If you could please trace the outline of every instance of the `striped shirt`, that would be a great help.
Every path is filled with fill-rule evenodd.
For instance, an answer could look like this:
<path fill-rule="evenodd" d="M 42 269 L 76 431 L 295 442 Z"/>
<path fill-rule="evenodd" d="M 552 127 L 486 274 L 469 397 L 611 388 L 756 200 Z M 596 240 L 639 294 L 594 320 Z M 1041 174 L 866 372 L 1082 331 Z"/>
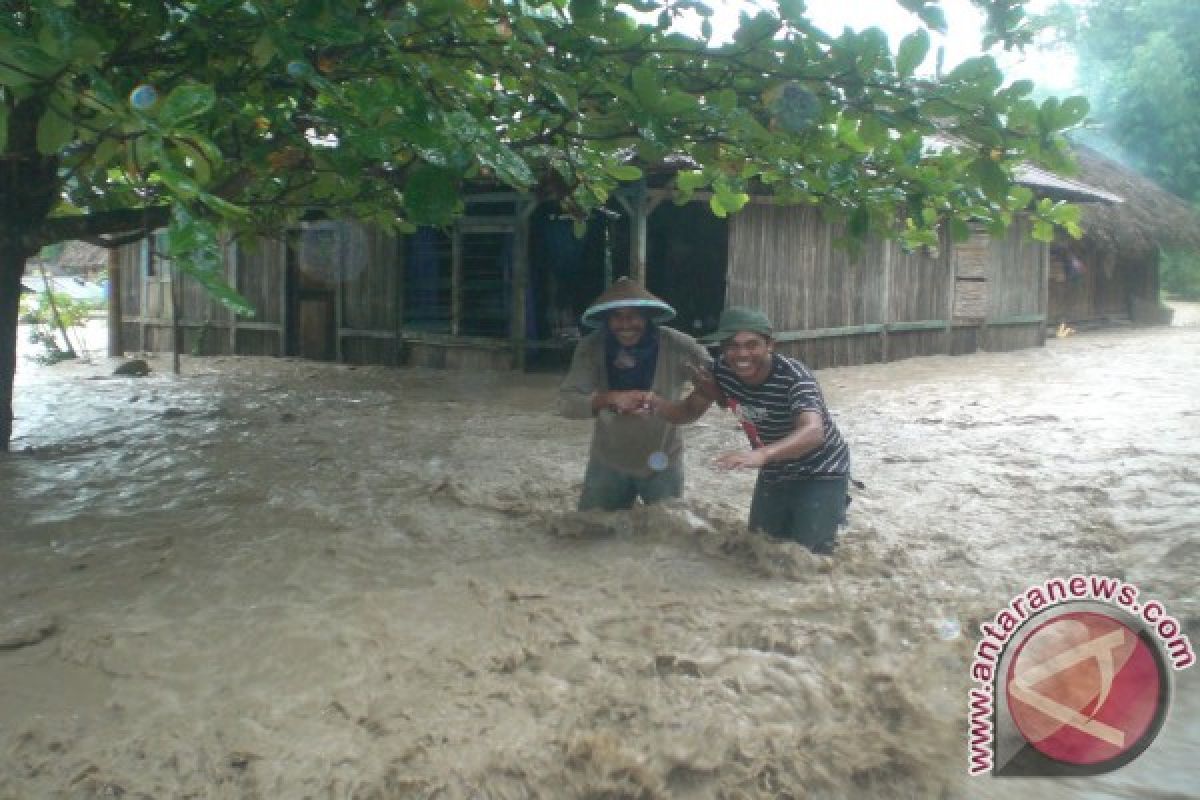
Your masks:
<path fill-rule="evenodd" d="M 715 379 L 721 391 L 741 422 L 754 448 L 782 440 L 795 430 L 795 417 L 802 412 L 816 412 L 822 417 L 824 431 L 824 445 L 803 458 L 769 463 L 761 469 L 762 479 L 772 482 L 787 480 L 847 476 L 850 470 L 849 450 L 826 407 L 820 387 L 809 370 L 799 360 L 773 353 L 771 370 L 765 382 L 756 386 L 745 384 L 737 378 L 722 357 L 714 366 Z"/>

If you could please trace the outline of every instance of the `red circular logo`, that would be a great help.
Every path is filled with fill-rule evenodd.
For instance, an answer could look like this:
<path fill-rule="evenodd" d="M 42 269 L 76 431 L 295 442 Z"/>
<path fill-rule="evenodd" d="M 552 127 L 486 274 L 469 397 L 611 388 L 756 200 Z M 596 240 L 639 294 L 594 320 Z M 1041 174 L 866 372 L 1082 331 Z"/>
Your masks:
<path fill-rule="evenodd" d="M 1164 682 L 1159 659 L 1152 646 L 1122 622 L 1099 612 L 1082 611 L 1065 613 L 1037 627 L 1021 643 L 1010 664 L 1005 687 L 1011 717 L 1024 739 L 1047 757 L 1072 765 L 1097 765 L 1141 751 L 1156 733 L 1165 701 Z"/>

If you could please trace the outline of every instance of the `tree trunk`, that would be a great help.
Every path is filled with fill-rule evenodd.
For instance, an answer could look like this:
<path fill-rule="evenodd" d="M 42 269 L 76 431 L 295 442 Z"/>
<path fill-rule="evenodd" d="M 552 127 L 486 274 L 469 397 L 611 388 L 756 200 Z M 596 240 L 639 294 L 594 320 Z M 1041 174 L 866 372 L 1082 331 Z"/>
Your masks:
<path fill-rule="evenodd" d="M 36 128 L 43 109 L 42 100 L 36 97 L 18 102 L 11 108 L 8 123 L 8 144 L 4 157 L 0 159 L 0 451 L 7 450 L 11 439 L 13 387 L 16 367 L 16 349 L 20 286 L 26 259 L 36 251 L 48 216 L 57 201 L 60 187 L 57 171 L 58 158 L 39 154 L 36 147 Z"/>
<path fill-rule="evenodd" d="M 15 377 L 17 333 L 21 283 L 25 262 L 25 253 L 19 248 L 0 246 L 0 451 L 7 451 L 12 432 L 13 416 L 12 410 L 13 382 Z"/>

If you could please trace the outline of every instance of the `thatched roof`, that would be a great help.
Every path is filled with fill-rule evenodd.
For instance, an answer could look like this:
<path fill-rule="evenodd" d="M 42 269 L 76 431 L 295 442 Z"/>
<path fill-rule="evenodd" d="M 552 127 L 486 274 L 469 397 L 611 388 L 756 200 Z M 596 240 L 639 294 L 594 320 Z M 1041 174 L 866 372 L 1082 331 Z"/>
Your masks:
<path fill-rule="evenodd" d="M 105 249 L 79 241 L 68 241 L 59 255 L 57 262 L 61 267 L 82 268 L 103 268 L 108 266 L 108 255 Z"/>
<path fill-rule="evenodd" d="M 1185 201 L 1162 188 L 1149 179 L 1087 147 L 1076 146 L 1074 150 L 1079 169 L 1075 179 L 1120 196 L 1124 202 L 1115 204 L 1097 203 L 1081 203 L 1083 235 L 1094 245 L 1104 249 L 1132 254 L 1153 251 L 1158 247 L 1200 249 L 1200 215 Z"/>

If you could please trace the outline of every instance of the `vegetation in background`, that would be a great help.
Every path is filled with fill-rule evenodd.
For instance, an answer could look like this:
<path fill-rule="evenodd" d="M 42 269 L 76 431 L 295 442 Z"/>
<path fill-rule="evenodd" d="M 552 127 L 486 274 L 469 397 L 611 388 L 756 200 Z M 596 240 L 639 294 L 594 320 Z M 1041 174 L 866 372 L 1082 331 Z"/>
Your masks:
<path fill-rule="evenodd" d="M 1079 75 L 1091 103 L 1092 117 L 1099 127 L 1099 137 L 1091 136 L 1087 141 L 1128 162 L 1143 174 L 1193 204 L 1200 201 L 1200 4 L 1192 0 L 1075 0 L 1059 3 L 1040 21 L 1056 31 L 1061 41 L 1073 47 L 1078 54 Z"/>
<path fill-rule="evenodd" d="M 93 305 L 73 298 L 63 293 L 43 291 L 22 296 L 22 307 L 21 322 L 29 326 L 29 341 L 43 349 L 32 357 L 38 364 L 49 365 L 75 358 L 82 352 L 83 332 Z"/>
<path fill-rule="evenodd" d="M 1200 300 L 1200 255 L 1193 252 L 1164 251 L 1160 263 L 1160 278 L 1162 291 L 1173 298 L 1187 300 Z"/>

